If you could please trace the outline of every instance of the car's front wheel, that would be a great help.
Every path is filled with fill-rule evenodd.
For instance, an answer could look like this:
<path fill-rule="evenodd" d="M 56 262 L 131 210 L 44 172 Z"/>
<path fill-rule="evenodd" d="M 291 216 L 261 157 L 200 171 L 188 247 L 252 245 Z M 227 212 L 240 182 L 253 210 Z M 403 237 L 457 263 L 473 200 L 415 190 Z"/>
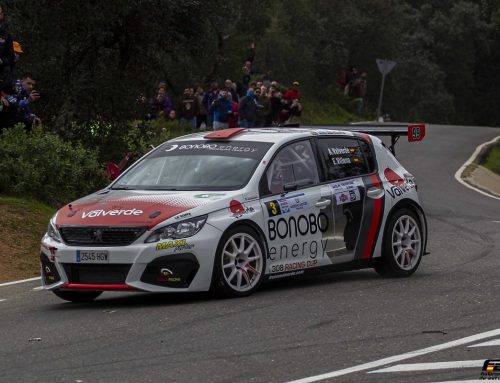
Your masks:
<path fill-rule="evenodd" d="M 102 291 L 73 291 L 57 290 L 53 290 L 53 293 L 60 298 L 64 300 L 76 303 L 83 303 L 90 302 L 97 298 L 98 296 L 102 294 Z"/>
<path fill-rule="evenodd" d="M 401 209 L 391 216 L 387 224 L 383 244 L 383 253 L 375 268 L 376 271 L 383 276 L 392 277 L 404 277 L 409 276 L 417 270 L 423 255 L 423 251 L 422 228 L 420 222 L 415 213 L 408 209 Z"/>
<path fill-rule="evenodd" d="M 215 261 L 214 270 L 213 288 L 218 292 L 227 297 L 240 297 L 249 295 L 255 291 L 261 283 L 265 268 L 265 248 L 257 232 L 251 228 L 242 226 L 238 226 L 230 230 L 223 235 L 218 247 Z"/>

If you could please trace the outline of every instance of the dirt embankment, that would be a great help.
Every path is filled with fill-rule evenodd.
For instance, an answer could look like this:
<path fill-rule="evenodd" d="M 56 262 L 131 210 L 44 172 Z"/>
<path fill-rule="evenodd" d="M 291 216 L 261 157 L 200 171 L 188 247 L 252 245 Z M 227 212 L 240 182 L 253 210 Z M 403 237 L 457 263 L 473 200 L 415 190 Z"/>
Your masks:
<path fill-rule="evenodd" d="M 39 203 L 34 201 L 28 201 L 16 198 L 0 197 L 0 283 L 20 279 L 28 278 L 39 275 L 39 256 L 40 240 L 46 230 L 48 222 L 55 210 Z"/>

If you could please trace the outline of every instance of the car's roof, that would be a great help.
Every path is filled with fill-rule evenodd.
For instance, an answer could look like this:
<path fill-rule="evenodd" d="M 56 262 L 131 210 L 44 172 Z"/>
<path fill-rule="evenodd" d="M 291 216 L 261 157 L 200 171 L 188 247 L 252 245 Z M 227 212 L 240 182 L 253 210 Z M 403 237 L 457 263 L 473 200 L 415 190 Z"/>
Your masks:
<path fill-rule="evenodd" d="M 328 130 L 316 128 L 252 128 L 250 129 L 246 129 L 224 140 L 233 142 L 236 141 L 253 141 L 275 143 L 280 143 L 299 138 L 315 136 L 331 135 L 348 136 L 355 136 L 354 132 L 343 130 Z M 194 141 L 205 140 L 210 141 L 211 139 L 204 138 L 211 132 L 200 132 L 176 138 L 175 141 Z"/>

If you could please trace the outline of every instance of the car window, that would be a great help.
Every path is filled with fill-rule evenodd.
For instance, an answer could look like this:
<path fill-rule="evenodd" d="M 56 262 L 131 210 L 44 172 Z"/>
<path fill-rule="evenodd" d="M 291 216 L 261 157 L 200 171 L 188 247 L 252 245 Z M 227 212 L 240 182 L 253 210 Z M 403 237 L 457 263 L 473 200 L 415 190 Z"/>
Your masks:
<path fill-rule="evenodd" d="M 372 152 L 368 144 L 363 141 L 353 138 L 329 138 L 319 138 L 319 144 L 323 159 L 326 165 L 327 175 L 327 180 L 330 181 L 365 175 L 371 173 L 374 169 L 374 160 Z"/>
<path fill-rule="evenodd" d="M 375 164 L 375 157 L 372 149 L 368 143 L 366 141 L 362 140 L 358 140 L 358 142 L 360 146 L 366 162 L 368 174 L 374 172 L 376 167 Z"/>
<path fill-rule="evenodd" d="M 318 184 L 319 178 L 317 166 L 314 154 L 310 142 L 307 140 L 292 143 L 281 149 L 271 162 L 266 172 L 263 180 L 266 185 L 264 189 L 266 194 L 276 194 L 283 193 L 285 185 L 295 185 L 299 188 L 312 185 Z"/>
<path fill-rule="evenodd" d="M 267 143 L 244 141 L 226 142 L 198 141 L 167 143 L 132 168 L 119 179 L 111 188 L 120 188 L 148 190 L 236 190 L 245 186 L 249 181 L 261 159 L 273 144 Z"/>

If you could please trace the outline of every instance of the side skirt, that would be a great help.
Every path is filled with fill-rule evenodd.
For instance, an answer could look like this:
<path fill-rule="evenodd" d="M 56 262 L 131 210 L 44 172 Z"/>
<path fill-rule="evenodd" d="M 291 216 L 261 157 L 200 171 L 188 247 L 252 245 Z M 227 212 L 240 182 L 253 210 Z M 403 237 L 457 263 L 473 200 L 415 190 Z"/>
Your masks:
<path fill-rule="evenodd" d="M 371 259 L 359 259 L 344 263 L 340 264 L 333 265 L 329 265 L 308 269 L 303 269 L 284 272 L 271 274 L 264 276 L 263 283 L 271 282 L 277 280 L 296 278 L 300 277 L 318 275 L 331 273 L 335 272 L 346 271 L 350 271 L 363 269 L 370 268 L 374 268 L 378 258 L 373 258 Z"/>

